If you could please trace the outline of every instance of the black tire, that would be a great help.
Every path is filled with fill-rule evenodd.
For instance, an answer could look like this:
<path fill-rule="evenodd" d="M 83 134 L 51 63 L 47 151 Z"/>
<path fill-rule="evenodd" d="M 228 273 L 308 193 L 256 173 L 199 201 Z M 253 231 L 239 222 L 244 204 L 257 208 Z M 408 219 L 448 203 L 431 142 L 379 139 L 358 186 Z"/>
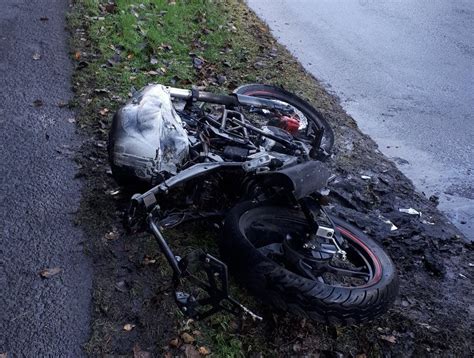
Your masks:
<path fill-rule="evenodd" d="M 311 320 L 333 324 L 353 324 L 368 321 L 384 313 L 394 301 L 398 291 L 398 279 L 393 262 L 379 245 L 359 230 L 337 218 L 331 217 L 340 233 L 353 245 L 357 246 L 371 257 L 375 268 L 373 272 L 374 278 L 365 284 L 354 287 L 334 285 L 311 279 L 284 267 L 265 255 L 256 248 L 257 240 L 264 240 L 267 233 L 273 238 L 278 229 L 281 235 L 289 227 L 297 225 L 307 225 L 305 220 L 299 212 L 285 206 L 278 206 L 247 201 L 237 205 L 228 214 L 225 221 L 223 236 L 220 242 L 221 254 L 236 278 L 264 302 L 284 311 L 291 312 Z M 269 219 L 275 225 L 273 233 L 270 229 L 258 232 L 250 230 L 252 222 L 259 225 Z"/>
<path fill-rule="evenodd" d="M 325 118 L 312 106 L 306 101 L 292 93 L 285 90 L 280 87 L 261 84 L 248 84 L 239 87 L 233 91 L 234 93 L 244 95 L 259 97 L 263 98 L 280 100 L 291 105 L 300 111 L 319 128 L 325 129 L 321 144 L 321 148 L 325 150 L 329 154 L 334 143 L 334 135 L 331 127 Z"/>

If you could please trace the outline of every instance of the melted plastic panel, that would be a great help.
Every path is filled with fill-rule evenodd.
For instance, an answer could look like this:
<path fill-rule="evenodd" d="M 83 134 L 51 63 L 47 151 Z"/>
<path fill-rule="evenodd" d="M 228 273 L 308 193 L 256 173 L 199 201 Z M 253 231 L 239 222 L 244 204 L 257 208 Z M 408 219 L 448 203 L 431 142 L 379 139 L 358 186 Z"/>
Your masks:
<path fill-rule="evenodd" d="M 111 142 L 113 142 L 112 165 L 130 170 L 137 179 L 150 180 L 159 173 L 167 172 L 175 175 L 180 164 L 187 159 L 189 152 L 189 145 L 187 133 L 183 127 L 181 119 L 174 109 L 168 89 L 161 85 L 149 85 L 136 94 L 115 116 L 111 137 Z"/>

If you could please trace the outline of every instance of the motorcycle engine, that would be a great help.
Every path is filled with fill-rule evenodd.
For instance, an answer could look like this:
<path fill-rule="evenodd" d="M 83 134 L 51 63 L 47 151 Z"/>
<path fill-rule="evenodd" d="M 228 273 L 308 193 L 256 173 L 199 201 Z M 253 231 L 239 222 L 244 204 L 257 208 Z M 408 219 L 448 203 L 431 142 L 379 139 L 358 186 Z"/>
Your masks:
<path fill-rule="evenodd" d="M 260 144 L 266 151 L 273 151 L 282 153 L 286 153 L 287 149 L 282 145 L 270 138 L 262 136 L 262 140 Z M 262 130 L 267 133 L 272 134 L 280 138 L 290 141 L 293 139 L 293 136 L 287 131 L 281 128 L 272 125 L 262 126 Z"/>

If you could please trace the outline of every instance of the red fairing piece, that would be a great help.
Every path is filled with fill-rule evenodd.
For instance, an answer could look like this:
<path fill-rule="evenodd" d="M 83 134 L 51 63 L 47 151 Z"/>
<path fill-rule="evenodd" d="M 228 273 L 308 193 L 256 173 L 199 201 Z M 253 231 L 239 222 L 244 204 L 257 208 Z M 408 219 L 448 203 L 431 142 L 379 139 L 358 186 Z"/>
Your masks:
<path fill-rule="evenodd" d="M 286 116 L 282 116 L 280 119 L 280 123 L 279 127 L 287 131 L 292 134 L 297 134 L 300 124 L 299 120 L 297 118 L 293 117 Z"/>

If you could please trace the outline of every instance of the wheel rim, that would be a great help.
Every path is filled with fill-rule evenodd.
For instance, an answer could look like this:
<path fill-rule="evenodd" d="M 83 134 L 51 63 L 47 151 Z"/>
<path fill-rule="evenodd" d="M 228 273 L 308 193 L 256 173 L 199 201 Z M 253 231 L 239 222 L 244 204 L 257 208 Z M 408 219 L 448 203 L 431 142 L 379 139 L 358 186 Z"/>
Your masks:
<path fill-rule="evenodd" d="M 285 215 L 268 215 L 257 208 L 247 212 L 241 217 L 240 226 L 244 235 L 259 253 L 289 271 L 304 277 L 335 287 L 342 287 L 361 288 L 374 285 L 379 282 L 382 276 L 382 267 L 379 260 L 372 250 L 354 233 L 342 226 L 336 224 L 336 228 L 348 244 L 344 249 L 347 253 L 347 261 L 341 261 L 334 256 L 328 260 L 319 260 L 309 259 L 302 258 L 296 262 L 293 256 L 289 259 L 284 243 L 288 234 L 296 239 L 298 235 L 305 235 L 309 230 L 308 224 L 304 218 Z"/>
<path fill-rule="evenodd" d="M 275 93 L 270 90 L 252 90 L 250 89 L 247 91 L 238 92 L 238 93 L 244 95 L 270 99 L 276 100 L 280 102 L 288 105 L 292 107 L 295 111 L 298 116 L 302 116 L 301 120 L 302 124 L 300 125 L 299 132 L 302 133 L 308 128 L 308 124 L 309 122 L 308 118 L 304 113 L 304 111 L 293 105 L 283 100 L 279 99 L 278 93 Z M 324 134 L 323 136 L 321 146 L 329 148 L 331 145 L 329 140 Z M 321 123 L 321 125 L 316 125 L 324 129 L 324 127 Z"/>

